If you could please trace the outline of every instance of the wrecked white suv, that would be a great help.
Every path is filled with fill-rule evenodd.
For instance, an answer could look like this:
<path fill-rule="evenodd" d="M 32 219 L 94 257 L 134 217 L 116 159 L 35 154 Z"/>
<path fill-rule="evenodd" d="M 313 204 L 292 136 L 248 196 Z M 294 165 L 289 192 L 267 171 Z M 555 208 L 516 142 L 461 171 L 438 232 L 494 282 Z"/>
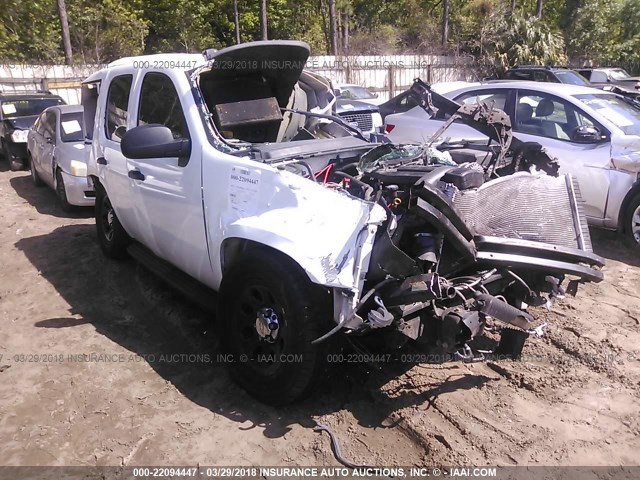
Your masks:
<path fill-rule="evenodd" d="M 504 327 L 494 352 L 518 356 L 526 337 L 543 329 L 526 310 L 528 306 L 546 304 L 564 293 L 565 277 L 572 292 L 580 281 L 601 281 L 601 258 L 593 254 L 574 182 L 567 176 L 557 177 L 557 165 L 535 144 L 524 144 L 511 136 L 507 115 L 479 105 L 476 112 L 460 112 L 461 118 L 492 134 L 493 143 L 480 145 L 396 146 L 364 135 L 330 113 L 334 98 L 327 81 L 303 70 L 310 50 L 304 42 L 269 41 L 244 44 L 199 55 L 166 55 L 121 59 L 88 78 L 83 85 L 83 103 L 92 143 L 88 170 L 96 190 L 96 225 L 100 246 L 106 255 L 117 259 L 131 254 L 196 301 L 205 305 L 218 291 L 216 317 L 234 378 L 258 399 L 275 405 L 293 401 L 308 392 L 324 362 L 326 340 L 338 333 L 365 352 L 385 338 L 390 348 L 411 340 L 441 358 L 479 359 L 469 342 L 494 320 Z M 455 113 L 459 105 L 436 96 L 420 81 L 415 88 L 426 108 L 445 108 Z"/>

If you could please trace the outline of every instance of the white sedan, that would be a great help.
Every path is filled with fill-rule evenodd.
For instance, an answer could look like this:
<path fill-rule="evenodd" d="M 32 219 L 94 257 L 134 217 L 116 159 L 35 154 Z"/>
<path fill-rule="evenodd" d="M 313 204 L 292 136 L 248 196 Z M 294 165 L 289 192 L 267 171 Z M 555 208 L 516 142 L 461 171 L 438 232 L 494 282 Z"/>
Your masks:
<path fill-rule="evenodd" d="M 75 206 L 93 206 L 95 202 L 95 193 L 93 187 L 87 182 L 87 159 L 89 146 L 85 144 L 83 122 L 83 107 L 79 105 L 66 105 L 47 108 L 38 118 L 29 132 L 27 142 L 27 151 L 29 167 L 33 181 L 36 186 L 48 185 L 55 190 L 61 205 L 64 211 L 69 211 Z"/>
<path fill-rule="evenodd" d="M 640 109 L 616 94 L 574 85 L 522 81 L 512 82 L 467 83 L 463 87 L 434 89 L 461 104 L 484 102 L 506 112 L 510 117 L 514 134 L 523 141 L 538 142 L 559 161 L 561 174 L 570 173 L 578 179 L 588 220 L 591 225 L 623 231 L 640 244 Z M 385 120 L 385 131 L 391 140 L 397 143 L 425 143 L 442 127 L 448 116 L 436 114 L 432 117 L 418 106 L 404 113 L 388 115 Z M 457 120 L 443 133 L 443 137 L 458 139 L 478 139 L 483 135 Z"/>

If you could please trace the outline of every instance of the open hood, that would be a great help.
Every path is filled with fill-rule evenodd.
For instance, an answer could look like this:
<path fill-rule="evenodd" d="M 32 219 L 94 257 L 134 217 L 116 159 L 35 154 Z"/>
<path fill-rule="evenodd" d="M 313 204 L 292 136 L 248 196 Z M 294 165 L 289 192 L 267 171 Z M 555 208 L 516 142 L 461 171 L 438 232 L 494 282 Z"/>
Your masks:
<path fill-rule="evenodd" d="M 226 103 L 264 98 L 268 96 L 276 98 L 280 107 L 285 107 L 310 54 L 310 48 L 306 43 L 298 41 L 273 40 L 275 41 L 260 41 L 241 44 L 215 51 L 207 51 L 207 60 L 213 60 L 210 70 L 202 73 L 200 79 L 201 88 L 208 91 L 211 84 L 219 85 L 219 95 L 225 97 L 223 102 L 214 101 L 217 103 Z"/>

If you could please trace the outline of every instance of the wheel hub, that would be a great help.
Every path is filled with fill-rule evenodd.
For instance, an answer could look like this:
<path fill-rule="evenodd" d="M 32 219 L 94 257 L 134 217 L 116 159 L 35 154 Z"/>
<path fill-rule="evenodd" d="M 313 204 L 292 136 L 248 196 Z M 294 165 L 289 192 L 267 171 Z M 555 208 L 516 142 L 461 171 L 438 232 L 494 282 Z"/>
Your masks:
<path fill-rule="evenodd" d="M 271 343 L 275 342 L 279 329 L 279 320 L 278 316 L 272 308 L 266 307 L 261 309 L 257 312 L 256 325 L 256 330 L 261 340 Z"/>
<path fill-rule="evenodd" d="M 112 226 L 113 222 L 113 210 L 110 209 L 107 213 L 107 222 L 110 227 Z"/>
<path fill-rule="evenodd" d="M 631 216 L 631 232 L 636 242 L 640 243 L 640 206 L 638 206 Z"/>

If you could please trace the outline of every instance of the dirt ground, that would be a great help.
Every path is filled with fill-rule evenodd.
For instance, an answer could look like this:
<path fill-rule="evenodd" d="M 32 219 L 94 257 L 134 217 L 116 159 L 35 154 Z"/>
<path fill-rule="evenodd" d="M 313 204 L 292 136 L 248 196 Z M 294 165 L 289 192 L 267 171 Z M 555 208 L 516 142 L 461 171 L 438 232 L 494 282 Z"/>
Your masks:
<path fill-rule="evenodd" d="M 259 404 L 232 383 L 222 365 L 201 360 L 204 353 L 215 354 L 219 340 L 209 318 L 132 261 L 117 263 L 104 259 L 96 243 L 91 209 L 67 215 L 57 205 L 52 190 L 33 187 L 27 172 L 8 172 L 3 161 L 0 181 L 0 465 L 336 465 L 327 435 L 312 432 L 316 421 L 334 427 L 346 457 L 367 465 L 637 465 L 640 437 L 640 253 L 632 253 L 614 233 L 592 231 L 596 252 L 607 259 L 604 283 L 583 286 L 576 297 L 562 301 L 549 312 L 537 310 L 549 325 L 546 337 L 528 340 L 524 360 L 465 364 L 390 366 L 379 371 L 358 363 L 335 366 L 330 379 L 313 398 L 279 411 Z"/>

